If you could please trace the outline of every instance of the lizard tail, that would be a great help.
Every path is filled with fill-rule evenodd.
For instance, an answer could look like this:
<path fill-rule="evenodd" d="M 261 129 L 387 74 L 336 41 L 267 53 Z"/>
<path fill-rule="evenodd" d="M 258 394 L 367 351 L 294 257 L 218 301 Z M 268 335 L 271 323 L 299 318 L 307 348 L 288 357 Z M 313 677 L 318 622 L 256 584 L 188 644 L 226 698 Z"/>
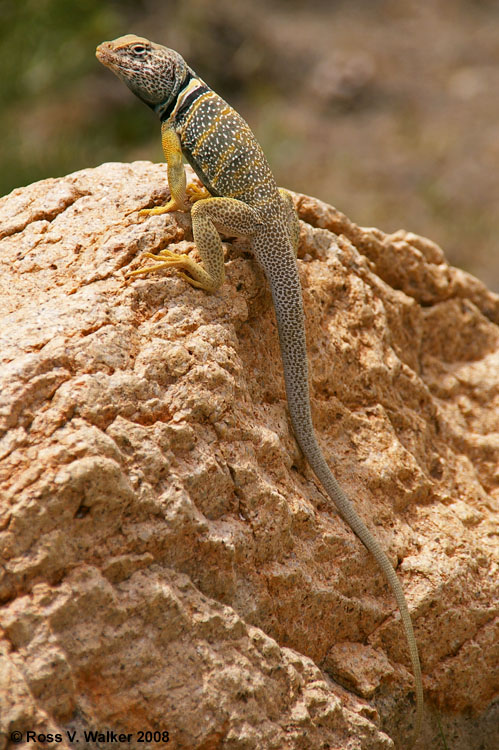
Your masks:
<path fill-rule="evenodd" d="M 419 734 L 423 716 L 423 693 L 420 661 L 412 623 L 402 586 L 388 557 L 357 513 L 351 502 L 333 475 L 323 455 L 316 438 L 311 417 L 308 380 L 308 365 L 303 320 L 303 308 L 300 283 L 294 258 L 279 256 L 279 274 L 272 273 L 276 266 L 264 268 L 270 280 L 279 333 L 288 405 L 296 439 L 308 462 L 342 517 L 376 560 L 394 595 L 401 615 L 401 619 L 408 645 L 415 680 L 416 710 L 413 742 Z M 295 269 L 293 274 L 291 264 Z"/>
<path fill-rule="evenodd" d="M 350 527 L 372 555 L 378 564 L 386 579 L 394 595 L 400 612 L 402 624 L 405 632 L 415 681 L 416 703 L 416 712 L 413 737 L 415 741 L 420 731 L 423 715 L 423 699 L 422 676 L 419 655 L 411 618 L 403 590 L 398 577 L 390 561 L 378 542 L 358 515 L 351 502 L 333 475 L 328 466 L 314 436 L 312 441 L 316 444 L 311 448 L 309 439 L 304 446 L 298 441 L 311 467 L 331 499 L 335 504 L 342 518 Z"/>

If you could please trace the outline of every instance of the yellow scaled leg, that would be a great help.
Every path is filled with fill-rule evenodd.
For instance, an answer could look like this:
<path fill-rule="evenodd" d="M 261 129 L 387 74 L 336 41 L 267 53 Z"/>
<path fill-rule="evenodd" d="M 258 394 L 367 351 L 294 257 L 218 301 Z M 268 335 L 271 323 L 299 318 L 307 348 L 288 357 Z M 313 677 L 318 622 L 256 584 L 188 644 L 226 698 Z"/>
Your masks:
<path fill-rule="evenodd" d="M 171 196 L 170 200 L 163 206 L 159 206 L 148 209 L 142 209 L 138 212 L 140 216 L 160 215 L 161 214 L 178 210 L 188 210 L 188 205 L 186 202 L 186 180 L 181 148 L 180 141 L 176 132 L 172 129 L 163 124 L 161 129 L 163 150 L 167 164 L 167 173 Z"/>
<path fill-rule="evenodd" d="M 180 210 L 173 198 L 171 199 L 163 206 L 157 206 L 153 208 L 134 209 L 128 213 L 134 213 L 136 210 L 139 216 L 143 216 L 160 215 L 164 213 Z"/>
<path fill-rule="evenodd" d="M 145 257 L 157 261 L 156 265 L 139 268 L 129 275 L 142 275 L 164 269 L 174 268 L 179 270 L 181 277 L 193 286 L 209 292 L 215 292 L 225 280 L 225 274 L 223 249 L 218 230 L 239 236 L 252 236 L 262 224 L 255 210 L 246 204 L 231 198 L 216 197 L 197 201 L 191 211 L 194 240 L 202 260 L 202 264 L 195 261 L 185 254 L 179 255 L 165 248 L 156 255 L 146 252 Z"/>
<path fill-rule="evenodd" d="M 139 216 L 159 215 L 178 210 L 188 210 L 187 198 L 192 202 L 210 197 L 209 191 L 205 188 L 192 183 L 186 186 L 185 170 L 183 162 L 180 142 L 176 132 L 162 124 L 162 145 L 167 165 L 168 180 L 171 193 L 171 198 L 165 205 L 152 208 L 146 208 L 138 210 Z M 127 213 L 134 213 L 134 209 Z"/>
<path fill-rule="evenodd" d="M 194 240 L 203 263 L 197 263 L 185 254 L 179 255 L 165 248 L 158 254 L 146 253 L 145 257 L 157 261 L 156 265 L 142 267 L 131 273 L 132 276 L 143 275 L 164 269 L 176 268 L 182 277 L 193 286 L 211 292 L 216 291 L 224 281 L 225 275 L 223 249 L 218 230 L 239 236 L 252 236 L 261 225 L 258 215 L 254 209 L 242 202 L 232 198 L 211 197 L 203 198 L 205 191 L 192 185 L 190 192 L 195 201 L 191 211 Z M 162 124 L 162 146 L 166 158 L 171 198 L 165 206 L 140 210 L 139 215 L 156 215 L 170 211 L 187 209 L 186 197 L 187 193 L 185 171 L 183 164 L 180 141 L 176 132 Z"/>
<path fill-rule="evenodd" d="M 143 216 L 160 215 L 164 213 L 180 210 L 185 210 L 186 206 L 179 206 L 176 200 L 172 197 L 164 206 L 159 206 L 152 208 L 139 209 L 138 212 L 139 216 Z M 207 189 L 203 186 L 199 186 L 195 183 L 191 183 L 186 186 L 185 194 L 191 203 L 211 197 L 211 195 Z M 137 209 L 134 209 L 126 214 L 134 213 Z"/>
<path fill-rule="evenodd" d="M 194 183 L 189 183 L 186 188 L 186 194 L 189 199 L 192 203 L 196 202 L 199 200 L 210 198 L 211 196 L 210 192 L 203 186 L 199 186 Z"/>
<path fill-rule="evenodd" d="M 151 273 L 161 270 L 172 268 L 179 269 L 179 275 L 193 286 L 208 291 L 215 291 L 209 276 L 200 264 L 195 261 L 185 254 L 177 254 L 165 248 L 156 255 L 149 253 L 144 253 L 143 257 L 152 259 L 158 261 L 157 265 L 145 266 L 131 272 L 129 276 L 145 275 Z M 191 275 L 188 275 L 182 271 L 187 271 Z"/>

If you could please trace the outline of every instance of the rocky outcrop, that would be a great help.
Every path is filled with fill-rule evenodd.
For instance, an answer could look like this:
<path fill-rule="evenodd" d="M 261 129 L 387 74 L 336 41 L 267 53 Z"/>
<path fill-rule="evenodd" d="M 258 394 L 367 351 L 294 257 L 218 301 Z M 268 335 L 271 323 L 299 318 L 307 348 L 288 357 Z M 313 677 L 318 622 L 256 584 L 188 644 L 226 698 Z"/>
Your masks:
<path fill-rule="evenodd" d="M 141 219 L 127 211 L 166 200 L 166 166 L 140 163 L 106 165 L 19 189 L 0 201 L 1 384 L 0 389 L 0 613 L 1 637 L 0 746 L 12 747 L 11 733 L 22 732 L 20 747 L 30 745 L 26 732 L 61 734 L 60 746 L 70 746 L 74 730 L 80 747 L 115 746 L 114 736 L 85 738 L 85 731 L 129 734 L 122 746 L 142 748 L 139 732 L 156 731 L 148 746 L 209 750 L 219 748 L 405 748 L 413 714 L 412 676 L 396 606 L 373 560 L 335 512 L 298 451 L 288 418 L 271 298 L 264 279 L 242 240 L 227 241 L 227 282 L 215 296 L 192 288 L 171 271 L 130 281 L 126 273 L 142 264 L 141 254 L 165 248 L 194 253 L 189 215 L 178 213 Z M 459 750 L 496 747 L 499 632 L 497 626 L 497 504 L 499 489 L 499 300 L 474 278 L 448 265 L 439 247 L 414 234 L 359 228 L 336 210 L 310 197 L 295 196 L 301 219 L 300 269 L 306 310 L 313 413 L 319 439 L 337 477 L 396 565 L 412 612 L 423 665 L 427 712 L 420 747 L 439 747 L 439 721 L 449 747 Z"/>

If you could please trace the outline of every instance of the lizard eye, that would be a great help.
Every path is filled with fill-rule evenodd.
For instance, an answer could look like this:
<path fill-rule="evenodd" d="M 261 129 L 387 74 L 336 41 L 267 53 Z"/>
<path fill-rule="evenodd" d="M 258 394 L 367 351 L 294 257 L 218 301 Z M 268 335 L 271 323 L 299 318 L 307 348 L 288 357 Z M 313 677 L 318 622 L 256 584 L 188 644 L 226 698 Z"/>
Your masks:
<path fill-rule="evenodd" d="M 132 51 L 136 56 L 140 56 L 144 55 L 146 51 L 146 47 L 142 44 L 136 44 L 131 47 Z"/>

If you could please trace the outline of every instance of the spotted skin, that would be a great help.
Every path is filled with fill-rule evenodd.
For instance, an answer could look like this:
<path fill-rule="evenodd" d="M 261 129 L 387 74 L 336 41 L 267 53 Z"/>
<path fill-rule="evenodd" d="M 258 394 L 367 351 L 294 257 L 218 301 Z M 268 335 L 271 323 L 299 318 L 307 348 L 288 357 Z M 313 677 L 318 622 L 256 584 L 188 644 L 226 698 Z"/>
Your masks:
<path fill-rule="evenodd" d="M 289 194 L 278 188 L 263 152 L 246 122 L 220 97 L 202 81 L 177 52 L 131 34 L 99 45 L 96 53 L 99 60 L 119 76 L 138 97 L 156 111 L 161 120 L 162 142 L 167 164 L 171 198 L 165 206 L 142 210 L 142 216 L 186 208 L 186 182 L 182 156 L 190 163 L 211 197 L 201 198 L 194 203 L 191 213 L 194 239 L 203 263 L 197 263 L 186 255 L 178 255 L 166 249 L 157 255 L 147 254 L 158 264 L 141 268 L 134 274 L 146 274 L 162 268 L 176 268 L 187 282 L 210 293 L 216 291 L 224 281 L 224 260 L 219 231 L 250 238 L 253 253 L 263 269 L 271 289 L 279 333 L 288 405 L 296 438 L 309 463 L 343 518 L 374 557 L 392 589 L 400 611 L 415 678 L 416 696 L 415 738 L 419 732 L 423 711 L 423 695 L 420 663 L 410 615 L 400 582 L 387 556 L 359 516 L 329 469 L 316 439 L 311 417 L 302 297 L 296 260 L 299 231 L 298 219 Z"/>

